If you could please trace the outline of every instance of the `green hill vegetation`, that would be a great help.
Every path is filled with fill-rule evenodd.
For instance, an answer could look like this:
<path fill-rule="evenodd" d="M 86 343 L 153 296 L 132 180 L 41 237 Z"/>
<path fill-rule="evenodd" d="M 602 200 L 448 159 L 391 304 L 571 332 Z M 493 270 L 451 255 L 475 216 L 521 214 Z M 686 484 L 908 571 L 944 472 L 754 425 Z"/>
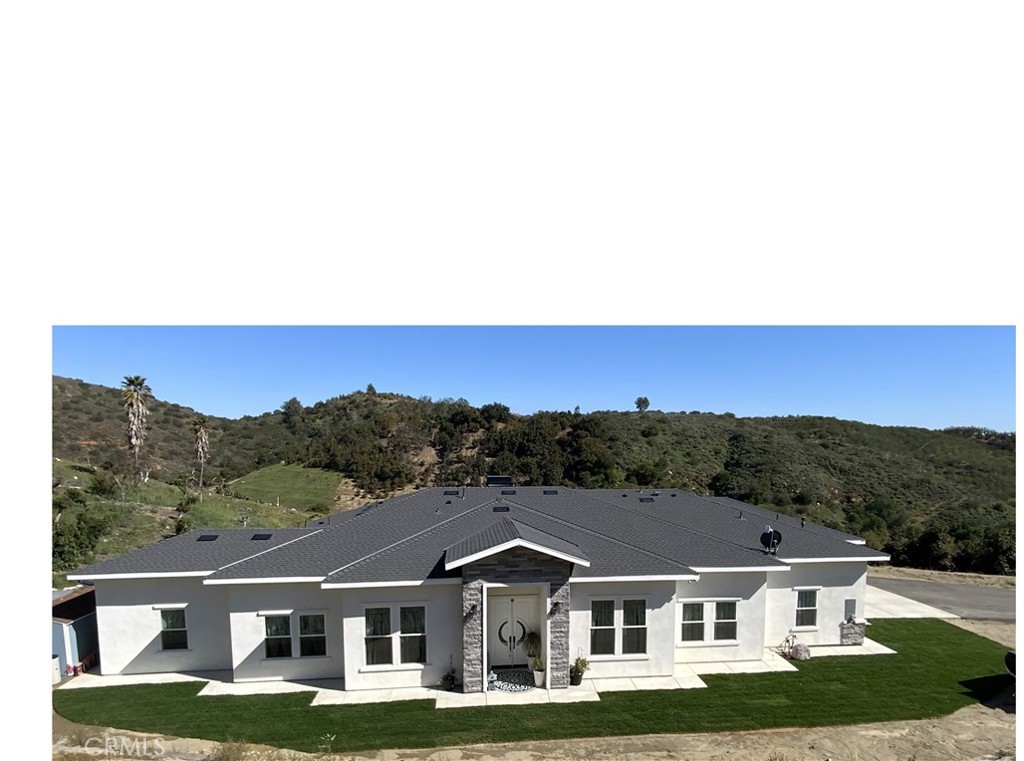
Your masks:
<path fill-rule="evenodd" d="M 377 392 L 371 387 L 307 407 L 292 398 L 273 412 L 238 419 L 208 418 L 209 449 L 202 502 L 191 505 L 185 518 L 197 525 L 238 525 L 248 508 L 251 525 L 297 525 L 328 511 L 428 485 L 479 484 L 487 473 L 511 474 L 518 483 L 598 487 L 678 487 L 700 494 L 730 496 L 859 534 L 872 546 L 891 553 L 895 564 L 947 570 L 1015 574 L 1015 435 L 978 428 L 929 429 L 880 426 L 823 417 L 738 418 L 729 413 L 677 412 L 542 412 L 520 417 L 498 402 L 475 408 L 464 400 L 419 398 Z M 143 537 L 141 524 L 132 532 L 139 513 L 155 507 L 176 508 L 197 491 L 192 421 L 197 411 L 153 399 L 140 461 L 148 469 L 149 480 L 129 494 L 120 491 L 129 462 L 120 390 L 57 377 L 53 379 L 53 454 L 83 465 L 105 503 L 124 535 Z"/>

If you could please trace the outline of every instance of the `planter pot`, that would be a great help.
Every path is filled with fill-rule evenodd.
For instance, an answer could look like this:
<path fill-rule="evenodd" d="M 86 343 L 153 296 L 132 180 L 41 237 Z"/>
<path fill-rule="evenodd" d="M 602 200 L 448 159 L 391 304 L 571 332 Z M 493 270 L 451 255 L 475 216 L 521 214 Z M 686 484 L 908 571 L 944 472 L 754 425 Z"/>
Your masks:
<path fill-rule="evenodd" d="M 535 686 L 539 688 L 544 686 L 545 671 L 534 671 L 533 674 L 534 676 Z"/>
<path fill-rule="evenodd" d="M 583 676 L 582 672 L 578 672 L 570 671 L 570 685 L 575 686 L 581 685 Z"/>

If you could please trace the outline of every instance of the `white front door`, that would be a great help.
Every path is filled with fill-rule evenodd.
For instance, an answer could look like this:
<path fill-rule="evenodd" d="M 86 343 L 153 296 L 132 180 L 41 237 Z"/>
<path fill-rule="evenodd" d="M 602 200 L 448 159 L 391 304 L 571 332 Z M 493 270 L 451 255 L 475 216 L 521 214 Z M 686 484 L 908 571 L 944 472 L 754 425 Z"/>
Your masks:
<path fill-rule="evenodd" d="M 496 667 L 518 665 L 528 666 L 528 659 L 522 648 L 522 641 L 527 632 L 537 630 L 537 611 L 539 604 L 539 595 L 512 595 L 510 596 L 489 596 L 488 605 L 488 626 L 487 636 L 489 667 Z"/>

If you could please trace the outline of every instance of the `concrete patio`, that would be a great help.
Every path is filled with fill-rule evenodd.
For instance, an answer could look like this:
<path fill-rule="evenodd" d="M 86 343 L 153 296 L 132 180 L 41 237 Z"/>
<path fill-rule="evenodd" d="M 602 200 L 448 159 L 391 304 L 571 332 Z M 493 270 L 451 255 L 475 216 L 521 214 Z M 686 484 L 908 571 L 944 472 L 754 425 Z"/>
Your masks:
<path fill-rule="evenodd" d="M 585 679 L 581 685 L 558 690 L 534 689 L 521 692 L 488 691 L 475 693 L 449 692 L 433 687 L 420 687 L 345 691 L 343 679 L 287 681 L 232 682 L 231 671 L 216 671 L 104 676 L 87 672 L 66 682 L 57 689 L 79 689 L 96 687 L 202 681 L 207 683 L 198 691 L 198 696 L 249 695 L 315 692 L 310 705 L 343 705 L 433 699 L 437 709 L 499 705 L 523 705 L 599 701 L 601 692 L 649 690 L 701 689 L 707 687 L 700 676 L 714 674 L 734 674 L 796 671 L 797 667 L 770 648 L 765 648 L 762 659 L 755 661 L 693 663 L 677 663 L 671 676 L 604 678 Z M 954 614 L 869 586 L 867 590 L 865 607 L 869 618 L 959 618 Z M 893 650 L 866 637 L 862 645 L 816 646 L 810 648 L 812 658 L 823 657 L 895 654 Z"/>
<path fill-rule="evenodd" d="M 761 661 L 676 664 L 672 676 L 601 678 L 585 679 L 581 685 L 558 690 L 534 689 L 521 692 L 490 691 L 473 693 L 451 692 L 432 687 L 417 687 L 345 691 L 343 679 L 284 681 L 233 682 L 229 671 L 219 671 L 105 676 L 86 673 L 69 680 L 57 689 L 79 689 L 114 686 L 192 682 L 201 681 L 206 683 L 196 694 L 201 697 L 232 695 L 256 695 L 315 692 L 310 706 L 346 705 L 415 700 L 434 700 L 437 709 L 502 705 L 524 705 L 600 701 L 600 693 L 645 690 L 701 689 L 707 686 L 700 676 L 711 674 L 740 674 L 797 671 L 793 664 L 767 647 Z M 866 638 L 863 645 L 811 647 L 812 657 L 892 654 L 893 650 Z"/>
<path fill-rule="evenodd" d="M 797 671 L 793 663 L 766 647 L 762 660 L 753 661 L 676 664 L 672 676 L 601 678 L 584 679 L 581 685 L 558 690 L 534 689 L 521 692 L 492 691 L 471 693 L 441 690 L 434 687 L 417 687 L 345 691 L 343 679 L 233 682 L 229 671 L 217 671 L 105 676 L 87 673 L 69 680 L 57 689 L 77 689 L 114 686 L 192 682 L 202 681 L 206 684 L 196 693 L 199 697 L 256 695 L 313 692 L 311 706 L 360 704 L 415 700 L 434 700 L 437 709 L 502 705 L 524 705 L 599 701 L 601 693 L 646 690 L 702 689 L 707 686 L 700 676 L 712 674 L 740 674 Z M 811 647 L 812 657 L 894 654 L 893 650 L 866 638 L 862 645 Z"/>

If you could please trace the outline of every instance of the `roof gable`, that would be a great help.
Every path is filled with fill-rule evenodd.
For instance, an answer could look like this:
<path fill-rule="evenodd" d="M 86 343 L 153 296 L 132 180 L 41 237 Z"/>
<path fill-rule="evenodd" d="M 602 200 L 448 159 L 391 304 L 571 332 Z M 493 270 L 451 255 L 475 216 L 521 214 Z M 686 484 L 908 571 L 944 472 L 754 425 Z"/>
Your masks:
<path fill-rule="evenodd" d="M 581 551 L 577 544 L 535 528 L 508 517 L 501 517 L 483 529 L 445 548 L 445 570 L 451 570 L 487 557 L 506 551 L 515 547 L 522 547 L 585 567 L 590 567 L 590 561 Z"/>

